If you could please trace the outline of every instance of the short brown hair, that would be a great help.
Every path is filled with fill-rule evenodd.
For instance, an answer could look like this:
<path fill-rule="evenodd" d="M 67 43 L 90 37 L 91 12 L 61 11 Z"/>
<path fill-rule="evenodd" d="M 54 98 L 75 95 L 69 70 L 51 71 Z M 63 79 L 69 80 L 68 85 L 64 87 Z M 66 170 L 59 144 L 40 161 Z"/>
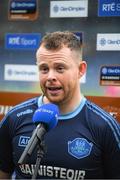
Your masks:
<path fill-rule="evenodd" d="M 44 36 L 41 42 L 41 46 L 42 44 L 46 49 L 51 50 L 58 50 L 62 48 L 64 46 L 65 46 L 71 49 L 72 50 L 79 51 L 77 52 L 82 53 L 82 44 L 79 38 L 79 37 L 72 32 L 68 31 L 58 31 L 50 33 L 49 33 Z"/>

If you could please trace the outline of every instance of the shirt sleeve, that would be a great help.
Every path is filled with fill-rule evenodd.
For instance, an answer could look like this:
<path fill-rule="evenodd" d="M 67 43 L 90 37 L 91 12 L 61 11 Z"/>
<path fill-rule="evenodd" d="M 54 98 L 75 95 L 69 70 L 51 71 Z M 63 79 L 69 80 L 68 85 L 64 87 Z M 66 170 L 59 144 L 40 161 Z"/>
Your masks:
<path fill-rule="evenodd" d="M 12 157 L 12 138 L 10 137 L 9 124 L 9 120 L 8 116 L 7 118 L 5 117 L 0 123 L 0 170 L 1 170 L 8 173 L 12 173 L 14 168 Z"/>
<path fill-rule="evenodd" d="M 106 130 L 103 138 L 104 147 L 103 152 L 103 159 L 104 159 L 103 163 L 105 178 L 116 179 L 114 178 L 120 179 L 120 125 L 113 119 L 111 122 L 113 123 L 106 126 Z"/>

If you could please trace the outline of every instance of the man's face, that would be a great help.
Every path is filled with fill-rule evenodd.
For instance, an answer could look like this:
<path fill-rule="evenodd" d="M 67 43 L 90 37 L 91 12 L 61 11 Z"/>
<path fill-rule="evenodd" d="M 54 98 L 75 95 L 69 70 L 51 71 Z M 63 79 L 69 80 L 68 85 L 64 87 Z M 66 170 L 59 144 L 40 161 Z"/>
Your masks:
<path fill-rule="evenodd" d="M 75 52 L 66 47 L 64 47 L 58 51 L 48 50 L 42 46 L 41 46 L 37 52 L 37 62 L 39 70 L 39 73 L 40 85 L 44 94 L 50 102 L 57 103 L 57 104 L 66 103 L 66 102 L 69 103 L 73 97 L 75 97 L 78 91 L 79 87 L 79 66 L 77 62 L 78 58 L 75 53 Z"/>

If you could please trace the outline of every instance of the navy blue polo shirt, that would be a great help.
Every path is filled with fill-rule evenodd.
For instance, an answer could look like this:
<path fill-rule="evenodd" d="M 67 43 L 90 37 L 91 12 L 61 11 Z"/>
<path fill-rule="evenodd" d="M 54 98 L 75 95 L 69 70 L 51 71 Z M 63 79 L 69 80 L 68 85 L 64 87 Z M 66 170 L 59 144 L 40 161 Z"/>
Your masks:
<path fill-rule="evenodd" d="M 120 126 L 114 118 L 99 107 L 85 98 L 83 98 L 79 106 L 72 112 L 64 115 L 60 115 L 57 126 L 45 134 L 44 139 L 45 145 L 47 149 L 42 159 L 39 167 L 38 174 L 37 178 L 41 179 L 88 179 L 97 178 L 101 179 L 106 178 L 120 178 Z M 33 131 L 36 127 L 32 120 L 33 115 L 35 111 L 42 103 L 42 96 L 27 100 L 27 101 L 16 106 L 11 110 L 8 113 L 0 123 L 0 170 L 7 172 L 13 173 L 14 172 L 17 179 L 22 179 L 31 178 L 35 169 L 36 157 L 37 150 L 34 151 L 25 164 L 18 164 L 18 161 L 27 144 L 29 143 L 29 140 L 32 135 Z"/>

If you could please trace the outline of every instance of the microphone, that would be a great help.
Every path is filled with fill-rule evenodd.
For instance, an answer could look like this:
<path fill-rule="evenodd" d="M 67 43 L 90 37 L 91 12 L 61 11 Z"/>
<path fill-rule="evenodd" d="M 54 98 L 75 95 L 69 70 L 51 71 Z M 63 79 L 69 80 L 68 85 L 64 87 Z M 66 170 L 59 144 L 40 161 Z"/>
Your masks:
<path fill-rule="evenodd" d="M 48 104 L 41 105 L 35 112 L 33 115 L 33 124 L 34 122 L 36 126 L 37 126 L 35 130 L 34 129 L 33 134 L 29 141 L 18 162 L 20 164 L 22 164 L 26 162 L 26 158 L 31 155 L 37 144 L 42 142 L 44 136 L 46 132 L 50 131 L 52 129 L 57 125 L 59 112 L 58 106 L 52 103 L 48 103 Z"/>

